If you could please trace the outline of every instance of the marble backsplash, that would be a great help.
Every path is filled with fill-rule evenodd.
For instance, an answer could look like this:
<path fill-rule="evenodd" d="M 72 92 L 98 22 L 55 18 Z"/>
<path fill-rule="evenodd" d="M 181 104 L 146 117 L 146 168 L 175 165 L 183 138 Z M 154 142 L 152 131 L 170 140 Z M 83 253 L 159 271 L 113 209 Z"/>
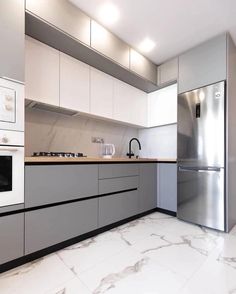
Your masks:
<path fill-rule="evenodd" d="M 105 143 L 111 143 L 115 144 L 116 150 L 115 158 L 125 156 L 128 150 L 128 143 L 131 138 L 138 136 L 138 130 L 129 126 L 120 125 L 120 124 L 108 121 L 97 120 L 97 119 L 80 116 L 73 117 L 35 109 L 26 109 L 25 118 L 25 152 L 26 156 L 31 156 L 33 152 L 42 151 L 54 151 L 77 152 L 81 152 L 91 157 L 98 157 L 101 153 L 101 145 L 96 143 L 91 143 L 91 137 L 100 137 L 104 138 Z M 135 152 L 138 152 L 136 148 Z"/>

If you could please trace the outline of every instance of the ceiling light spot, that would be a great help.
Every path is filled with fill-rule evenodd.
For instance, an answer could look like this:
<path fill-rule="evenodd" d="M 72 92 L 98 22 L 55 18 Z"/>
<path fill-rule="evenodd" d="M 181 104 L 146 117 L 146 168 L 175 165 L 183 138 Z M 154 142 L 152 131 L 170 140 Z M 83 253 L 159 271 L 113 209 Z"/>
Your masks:
<path fill-rule="evenodd" d="M 150 39 L 149 38 L 145 38 L 140 44 L 139 46 L 139 50 L 142 52 L 147 53 L 151 51 L 155 47 L 155 43 Z"/>
<path fill-rule="evenodd" d="M 103 24 L 107 25 L 115 23 L 118 19 L 119 19 L 120 15 L 118 8 L 113 4 L 109 2 L 103 4 L 100 9 L 99 12 L 99 19 Z"/>

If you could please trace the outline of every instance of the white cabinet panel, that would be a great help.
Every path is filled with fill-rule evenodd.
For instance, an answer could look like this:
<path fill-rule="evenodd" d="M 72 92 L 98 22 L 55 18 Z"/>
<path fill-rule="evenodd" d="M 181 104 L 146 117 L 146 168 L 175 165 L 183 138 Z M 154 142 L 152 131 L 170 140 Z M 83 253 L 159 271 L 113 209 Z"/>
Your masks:
<path fill-rule="evenodd" d="M 170 86 L 148 94 L 148 126 L 151 127 L 170 124 L 172 123 L 176 123 L 177 121 L 177 84 L 175 84 Z"/>
<path fill-rule="evenodd" d="M 71 109 L 83 112 L 89 112 L 89 70 L 90 70 L 88 65 L 77 60 L 63 53 L 60 53 L 60 106 L 62 107 Z"/>
<path fill-rule="evenodd" d="M 90 89 L 91 93 L 90 100 L 91 105 L 90 109 L 90 113 L 96 115 L 108 118 L 112 118 L 113 112 L 113 78 L 110 76 L 96 69 L 91 67 L 90 82 Z"/>
<path fill-rule="evenodd" d="M 173 58 L 175 59 L 172 59 L 159 66 L 158 67 L 158 72 L 157 76 L 158 80 L 158 86 L 161 86 L 165 84 L 170 83 L 177 80 L 178 78 L 178 58 Z"/>
<path fill-rule="evenodd" d="M 114 109 L 113 118 L 117 120 L 141 126 L 147 126 L 147 95 L 146 93 L 135 88 L 125 83 L 118 80 L 114 79 Z"/>
<path fill-rule="evenodd" d="M 25 63 L 25 86 L 26 98 L 40 102 L 49 104 L 59 106 L 59 51 L 56 50 L 36 40 L 26 36 Z"/>

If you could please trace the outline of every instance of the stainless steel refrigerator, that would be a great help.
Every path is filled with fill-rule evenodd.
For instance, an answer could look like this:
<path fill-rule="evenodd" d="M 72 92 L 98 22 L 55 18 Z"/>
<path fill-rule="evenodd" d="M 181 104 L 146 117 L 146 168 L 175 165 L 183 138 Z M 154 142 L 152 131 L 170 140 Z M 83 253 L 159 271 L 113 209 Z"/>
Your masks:
<path fill-rule="evenodd" d="M 178 205 L 177 214 L 178 218 L 184 220 L 208 227 L 224 231 L 225 227 L 225 155 L 225 102 L 226 100 L 225 81 L 218 83 L 185 93 L 178 95 L 178 187 Z"/>

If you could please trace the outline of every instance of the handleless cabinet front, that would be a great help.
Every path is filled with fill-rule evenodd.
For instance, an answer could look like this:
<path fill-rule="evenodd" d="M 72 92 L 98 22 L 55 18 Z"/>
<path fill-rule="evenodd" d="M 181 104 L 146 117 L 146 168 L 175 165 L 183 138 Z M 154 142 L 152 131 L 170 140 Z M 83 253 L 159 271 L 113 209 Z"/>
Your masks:
<path fill-rule="evenodd" d="M 26 37 L 25 67 L 25 97 L 28 99 L 56 106 L 59 106 L 59 51 L 36 40 L 27 36 Z"/>
<path fill-rule="evenodd" d="M 25 214 L 25 253 L 28 254 L 48 247 L 86 233 L 93 230 L 97 229 L 98 207 L 98 199 L 91 199 L 89 200 L 81 201 L 73 203 L 27 212 Z"/>
<path fill-rule="evenodd" d="M 65 0 L 49 0 L 51 1 L 45 0 L 26 0 L 26 10 L 35 15 L 54 26 L 82 42 L 90 46 L 90 18 L 85 14 L 78 8 L 69 1 Z"/>
<path fill-rule="evenodd" d="M 157 207 L 157 164 L 153 164 L 149 163 L 145 164 L 146 163 L 142 164 L 139 164 L 140 169 L 139 186 L 139 207 L 140 213 L 143 212 L 153 209 Z"/>
<path fill-rule="evenodd" d="M 14 0 L 0 1 L 0 37 L 1 41 L 0 52 L 0 77 L 4 77 L 22 82 L 25 80 L 24 75 L 24 53 L 25 31 L 25 12 L 24 1 Z"/>
<path fill-rule="evenodd" d="M 178 58 L 174 58 L 158 66 L 157 81 L 158 86 L 163 86 L 169 84 L 178 80 Z"/>
<path fill-rule="evenodd" d="M 198 88 L 218 82 L 226 79 L 227 73 L 226 74 L 227 66 L 227 54 L 226 41 L 227 35 L 223 34 L 216 37 L 197 46 L 181 55 L 180 54 L 179 61 L 179 81 L 178 85 L 179 93 L 182 93 Z"/>
<path fill-rule="evenodd" d="M 46 165 L 26 166 L 25 171 L 25 208 L 60 202 L 75 199 L 83 198 L 98 195 L 98 165 L 75 165 Z"/>
<path fill-rule="evenodd" d="M 99 179 L 104 179 L 115 178 L 124 177 L 135 176 L 139 175 L 139 168 L 138 164 L 128 164 L 123 163 L 119 164 L 100 164 L 99 167 Z"/>
<path fill-rule="evenodd" d="M 0 264 L 2 264 L 15 259 L 23 256 L 24 254 L 24 216 L 23 212 L 18 214 L 0 217 Z"/>

